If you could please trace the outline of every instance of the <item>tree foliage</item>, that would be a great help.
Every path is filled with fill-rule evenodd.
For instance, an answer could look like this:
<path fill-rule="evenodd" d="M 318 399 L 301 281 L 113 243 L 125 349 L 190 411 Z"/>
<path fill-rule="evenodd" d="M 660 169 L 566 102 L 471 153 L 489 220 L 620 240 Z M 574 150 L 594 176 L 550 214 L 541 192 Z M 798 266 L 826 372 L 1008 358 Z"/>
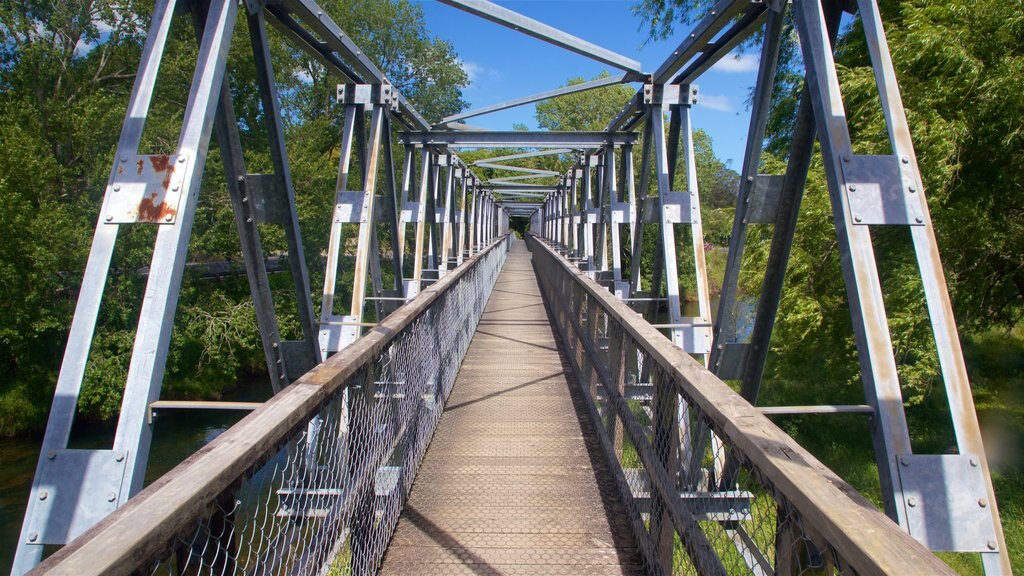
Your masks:
<path fill-rule="evenodd" d="M 536 105 L 536 117 L 538 125 L 541 129 L 560 131 L 596 131 L 603 130 L 617 113 L 621 111 L 630 98 L 636 93 L 627 85 L 614 85 L 587 91 L 570 94 L 541 102 Z M 582 84 L 586 81 L 580 77 L 572 77 L 566 83 L 566 87 Z M 604 71 L 593 80 L 606 78 L 610 75 Z"/>
<path fill-rule="evenodd" d="M 1024 191 L 1017 175 L 1024 160 L 1024 94 L 1018 88 L 1024 65 L 1024 15 L 1017 4 L 992 0 L 941 2 L 882 0 L 879 4 L 910 125 L 959 325 L 968 332 L 1017 324 L 1024 313 L 1024 261 L 1019 247 L 1024 243 Z M 772 344 L 776 352 L 769 376 L 785 381 L 817 381 L 816 374 L 829 373 L 856 395 L 859 384 L 849 313 L 820 156 L 815 156 L 806 189 L 784 295 L 783 310 Z M 904 392 L 911 403 L 921 401 L 935 389 L 938 371 L 916 263 L 906 230 L 875 228 L 873 235 Z M 841 31 L 836 60 L 855 152 L 865 154 L 891 154 L 860 20 Z M 777 108 L 770 121 L 766 157 L 762 171 L 781 173 L 792 124 L 804 72 L 791 25 L 785 31 L 779 79 L 773 99 Z M 688 23 L 705 14 L 711 4 L 698 0 L 641 1 L 636 10 L 650 24 L 652 37 L 664 36 L 677 22 Z M 768 237 L 753 228 L 747 267 L 763 270 Z M 821 387 L 805 388 L 803 401 L 823 400 Z"/>
<path fill-rule="evenodd" d="M 151 15 L 150 2 L 124 4 L 108 0 L 20 0 L 0 4 L 0 204 L 0 355 L 5 377 L 0 384 L 0 436 L 37 429 L 44 422 L 117 141 Z M 264 369 L 255 318 L 244 273 L 211 280 L 194 271 L 185 273 L 164 384 L 165 396 L 214 398 L 233 385 L 239 372 Z M 425 117 L 432 121 L 465 108 L 460 90 L 469 82 L 451 45 L 426 33 L 422 7 L 405 0 L 331 0 L 319 2 Z M 333 99 L 338 78 L 330 77 L 319 65 L 291 47 L 271 30 L 271 54 L 285 110 L 286 137 L 311 270 L 316 272 L 328 228 L 340 140 L 341 114 Z M 110 419 L 118 412 L 155 230 L 147 225 L 121 227 L 81 396 L 80 414 L 91 420 Z M 173 153 L 197 51 L 197 41 L 187 14 L 174 19 L 140 153 Z M 213 139 L 188 255 L 193 262 L 226 262 L 239 270 L 241 255 L 219 154 Z M 244 15 L 232 43 L 227 72 L 249 172 L 266 172 L 272 169 Z M 263 227 L 265 252 L 278 254 L 287 247 L 280 229 Z M 285 310 L 294 306 L 288 279 L 272 278 L 276 298 Z M 284 333 L 296 330 L 281 316 Z"/>

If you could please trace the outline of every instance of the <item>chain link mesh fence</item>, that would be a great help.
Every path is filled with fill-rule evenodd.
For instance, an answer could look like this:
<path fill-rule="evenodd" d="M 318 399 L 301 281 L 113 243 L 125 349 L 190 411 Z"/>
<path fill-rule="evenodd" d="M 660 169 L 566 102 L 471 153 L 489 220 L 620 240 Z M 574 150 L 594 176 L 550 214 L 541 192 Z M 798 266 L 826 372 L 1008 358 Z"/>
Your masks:
<path fill-rule="evenodd" d="M 867 553 L 842 554 L 824 533 L 836 533 L 834 524 L 822 529 L 820 509 L 808 504 L 808 495 L 797 488 L 805 479 L 782 476 L 766 456 L 769 451 L 796 455 L 827 470 L 708 371 L 685 367 L 685 354 L 660 335 L 638 315 L 536 238 L 531 236 L 534 265 L 567 354 L 588 399 L 587 405 L 601 432 L 601 442 L 613 467 L 620 495 L 627 508 L 633 532 L 653 574 L 843 575 L 875 572 L 876 565 L 864 561 Z M 714 390 L 717 398 L 740 408 L 756 427 L 739 430 L 731 422 L 712 415 L 708 395 L 694 396 L 701 388 Z M 910 539 L 874 509 L 875 523 L 857 525 L 855 518 L 842 530 L 873 530 L 902 539 Z M 836 476 L 825 478 L 818 469 L 806 469 L 807 480 L 843 484 Z M 909 552 L 936 560 L 923 547 Z M 686 380 L 686 370 L 702 378 L 698 383 Z M 852 507 L 864 506 L 840 493 Z M 756 437 L 748 431 L 754 429 L 764 433 Z M 927 571 L 928 561 L 918 565 Z"/>
<path fill-rule="evenodd" d="M 52 558 L 57 569 L 74 571 L 76 549 L 92 546 L 120 560 L 109 560 L 119 573 L 184 574 L 315 575 L 373 574 L 382 560 L 406 498 L 512 241 L 505 236 L 374 328 L 369 334 L 309 373 L 152 486 L 85 538 Z M 127 542 L 113 534 L 138 518 L 138 541 Z M 93 568 L 87 553 L 81 562 Z M 231 454 L 219 462 L 217 454 Z"/>

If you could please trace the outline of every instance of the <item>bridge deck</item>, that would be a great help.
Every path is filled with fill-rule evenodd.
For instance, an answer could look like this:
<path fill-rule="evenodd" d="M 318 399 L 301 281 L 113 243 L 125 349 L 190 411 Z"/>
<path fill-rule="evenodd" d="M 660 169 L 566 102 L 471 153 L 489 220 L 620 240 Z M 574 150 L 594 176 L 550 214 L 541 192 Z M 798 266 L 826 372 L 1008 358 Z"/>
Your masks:
<path fill-rule="evenodd" d="M 643 568 L 595 434 L 550 325 L 524 242 L 517 240 L 500 275 L 470 347 L 433 440 L 427 452 L 382 567 L 381 574 L 585 574 L 589 576 L 643 573 Z"/>

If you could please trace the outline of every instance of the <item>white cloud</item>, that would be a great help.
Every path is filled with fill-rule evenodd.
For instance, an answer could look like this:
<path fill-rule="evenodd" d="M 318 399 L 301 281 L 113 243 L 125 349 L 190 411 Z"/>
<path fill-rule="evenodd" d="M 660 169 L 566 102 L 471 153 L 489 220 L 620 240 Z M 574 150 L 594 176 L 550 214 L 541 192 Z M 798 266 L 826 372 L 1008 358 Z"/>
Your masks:
<path fill-rule="evenodd" d="M 466 73 L 469 79 L 471 85 L 476 84 L 480 81 L 486 79 L 496 79 L 500 77 L 500 72 L 477 63 L 470 61 L 461 61 L 460 63 L 463 69 Z"/>
<path fill-rule="evenodd" d="M 749 73 L 757 70 L 759 63 L 759 56 L 752 54 L 733 53 L 727 55 L 712 66 L 712 70 L 725 73 Z"/>
<path fill-rule="evenodd" d="M 702 93 L 697 96 L 697 105 L 706 107 L 712 110 L 729 113 L 734 112 L 735 110 L 728 96 Z"/>

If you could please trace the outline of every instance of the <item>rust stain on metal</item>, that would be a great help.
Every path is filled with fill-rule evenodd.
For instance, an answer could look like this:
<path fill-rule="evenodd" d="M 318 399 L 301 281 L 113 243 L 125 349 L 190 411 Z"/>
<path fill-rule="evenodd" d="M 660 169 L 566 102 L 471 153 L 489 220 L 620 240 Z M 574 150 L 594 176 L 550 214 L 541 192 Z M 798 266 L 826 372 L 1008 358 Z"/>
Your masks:
<path fill-rule="evenodd" d="M 154 155 L 148 157 L 155 173 L 165 173 L 165 176 L 162 182 L 163 189 L 166 190 L 169 188 L 172 177 L 174 173 L 174 166 L 169 155 Z"/>
<path fill-rule="evenodd" d="M 123 166 L 119 166 L 117 172 L 118 175 L 120 176 L 124 174 L 124 168 Z"/>
<path fill-rule="evenodd" d="M 138 206 L 138 221 L 153 222 L 159 222 L 171 219 L 176 215 L 176 209 L 161 200 L 157 200 L 158 194 L 154 192 L 143 199 Z"/>
<path fill-rule="evenodd" d="M 136 164 L 137 164 L 137 174 L 141 176 L 143 172 L 144 166 L 144 160 L 140 159 L 139 159 Z"/>

